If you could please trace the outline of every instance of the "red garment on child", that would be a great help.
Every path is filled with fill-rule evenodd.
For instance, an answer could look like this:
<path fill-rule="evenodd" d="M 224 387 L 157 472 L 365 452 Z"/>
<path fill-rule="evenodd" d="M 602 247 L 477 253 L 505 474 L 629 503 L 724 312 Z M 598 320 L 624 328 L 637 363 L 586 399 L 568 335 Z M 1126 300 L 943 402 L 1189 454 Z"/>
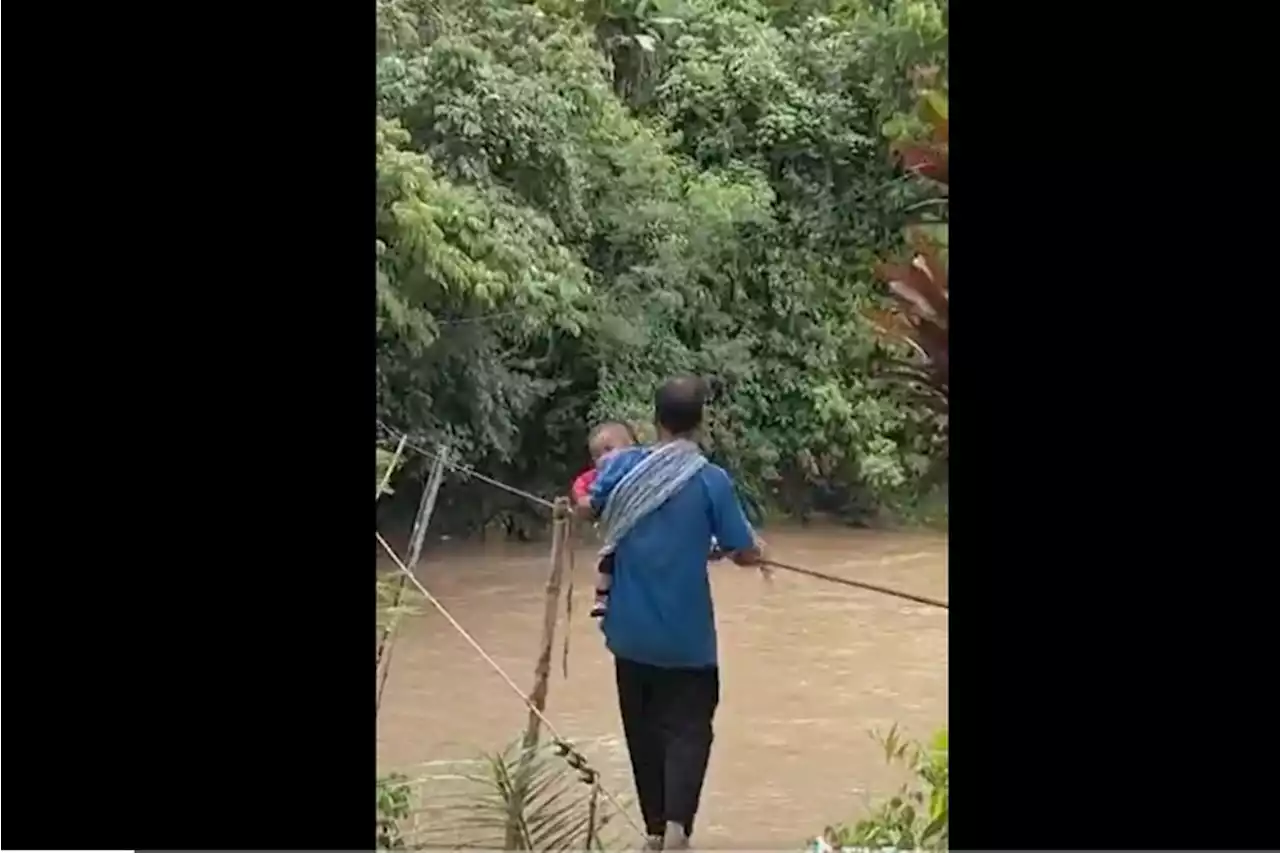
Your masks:
<path fill-rule="evenodd" d="M 588 497 L 591 486 L 596 478 L 597 472 L 595 468 L 591 468 L 581 473 L 573 482 L 571 489 L 571 493 L 574 498 L 579 501 Z"/>

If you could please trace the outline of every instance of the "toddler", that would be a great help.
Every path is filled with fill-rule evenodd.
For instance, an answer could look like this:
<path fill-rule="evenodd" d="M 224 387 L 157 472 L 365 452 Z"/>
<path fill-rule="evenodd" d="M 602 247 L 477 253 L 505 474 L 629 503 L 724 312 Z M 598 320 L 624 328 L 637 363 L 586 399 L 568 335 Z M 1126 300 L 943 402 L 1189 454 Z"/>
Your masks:
<path fill-rule="evenodd" d="M 637 438 L 629 425 L 619 422 L 607 422 L 599 425 L 592 430 L 588 438 L 588 447 L 594 466 L 579 475 L 573 482 L 571 491 L 576 504 L 587 500 L 591 486 L 607 459 L 614 451 L 637 444 Z M 597 568 L 596 598 L 590 615 L 594 618 L 602 617 L 606 613 L 614 565 L 614 555 L 610 553 L 602 556 Z"/>

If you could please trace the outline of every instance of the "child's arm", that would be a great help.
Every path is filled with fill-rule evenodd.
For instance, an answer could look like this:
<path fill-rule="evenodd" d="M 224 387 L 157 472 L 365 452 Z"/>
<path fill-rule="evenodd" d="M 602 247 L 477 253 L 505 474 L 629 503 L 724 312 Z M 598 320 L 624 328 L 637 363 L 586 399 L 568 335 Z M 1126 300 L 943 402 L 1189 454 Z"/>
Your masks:
<path fill-rule="evenodd" d="M 576 504 L 588 498 L 590 489 L 596 477 L 597 471 L 593 468 L 581 473 L 573 482 L 571 486 L 571 494 Z"/>
<path fill-rule="evenodd" d="M 590 490 L 597 476 L 597 471 L 593 468 L 579 475 L 574 481 L 571 487 L 571 494 L 574 512 L 581 518 L 590 519 L 592 515 L 589 500 Z"/>

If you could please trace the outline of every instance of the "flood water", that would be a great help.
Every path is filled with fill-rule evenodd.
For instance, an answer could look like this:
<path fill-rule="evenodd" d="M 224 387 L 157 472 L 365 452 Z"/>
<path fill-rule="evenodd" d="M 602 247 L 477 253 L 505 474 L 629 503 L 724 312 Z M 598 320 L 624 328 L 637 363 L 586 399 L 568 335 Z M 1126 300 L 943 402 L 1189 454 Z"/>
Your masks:
<path fill-rule="evenodd" d="M 793 849 L 829 824 L 859 816 L 869 799 L 892 793 L 904 777 L 888 765 L 869 732 L 897 724 L 909 734 L 924 740 L 947 720 L 947 611 L 780 571 L 770 580 L 725 562 L 711 566 L 720 647 L 722 689 L 711 760 L 694 837 L 695 847 Z M 520 734 L 526 709 L 496 674 L 436 611 L 406 618 L 399 627 L 379 717 L 377 754 L 380 774 L 394 770 L 427 779 L 418 789 L 424 800 L 431 800 L 431 778 L 443 777 L 480 753 L 498 750 Z M 549 544 L 429 544 L 416 575 L 525 691 L 531 688 L 542 619 Z M 629 765 L 616 704 L 611 661 L 595 621 L 589 618 L 595 551 L 585 542 L 576 552 L 574 609 L 568 679 L 560 673 L 561 613 L 547 713 L 558 730 L 581 749 L 611 791 L 633 800 Z M 838 526 L 765 530 L 772 557 L 790 563 L 946 600 L 946 539 L 940 535 L 856 531 Z"/>

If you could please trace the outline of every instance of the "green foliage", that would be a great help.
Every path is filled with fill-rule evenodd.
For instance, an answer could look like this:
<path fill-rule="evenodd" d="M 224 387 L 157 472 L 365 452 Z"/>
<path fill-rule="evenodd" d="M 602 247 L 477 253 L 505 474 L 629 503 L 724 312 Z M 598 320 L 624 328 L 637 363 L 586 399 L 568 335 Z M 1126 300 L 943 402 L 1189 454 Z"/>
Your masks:
<path fill-rule="evenodd" d="M 391 774 L 377 779 L 377 829 L 375 849 L 382 850 L 396 850 L 406 848 L 400 825 L 410 814 L 410 791 L 407 778 L 400 774 Z"/>
<path fill-rule="evenodd" d="M 892 252 L 930 190 L 894 165 L 883 130 L 910 113 L 912 67 L 945 67 L 946 7 L 933 0 L 771 6 L 756 0 L 379 0 L 377 74 L 377 371 L 379 416 L 423 443 L 447 441 L 474 467 L 540 494 L 558 493 L 586 461 L 585 436 L 590 421 L 618 417 L 647 423 L 656 383 L 680 371 L 715 375 L 723 387 L 706 434 L 709 450 L 734 472 L 751 502 L 803 515 L 816 508 L 866 520 L 918 493 L 940 452 L 940 416 L 875 369 L 893 350 L 880 342 L 865 312 L 882 301 L 875 284 L 875 260 Z M 441 495 L 441 523 L 448 529 L 460 515 L 487 520 L 520 512 L 516 498 L 450 483 Z"/>
<path fill-rule="evenodd" d="M 833 848 L 891 848 L 901 850 L 947 850 L 949 833 L 948 808 L 949 803 L 948 742 L 946 729 L 938 732 L 927 747 L 903 740 L 895 726 L 885 737 L 879 739 L 887 760 L 906 767 L 913 775 L 912 782 L 902 786 L 894 796 L 875 807 L 869 815 L 852 826 L 829 828 L 825 834 L 826 843 Z"/>
<path fill-rule="evenodd" d="M 949 528 L 949 489 L 946 480 L 946 465 L 940 463 L 915 493 L 903 499 L 885 501 L 884 513 L 886 520 L 895 526 L 931 530 L 946 533 Z M 929 485 L 931 479 L 939 482 Z"/>
<path fill-rule="evenodd" d="M 537 747 L 522 761 L 523 752 L 518 741 L 502 751 L 484 756 L 481 770 L 461 775 L 467 785 L 435 805 L 443 807 L 431 824 L 429 845 L 436 846 L 519 849 L 549 853 L 553 851 L 601 849 L 614 840 L 614 811 L 602 795 L 592 807 L 592 789 L 547 743 Z"/>
<path fill-rule="evenodd" d="M 410 585 L 401 585 L 399 573 L 387 575 L 378 575 L 376 581 L 376 626 L 380 637 L 382 631 L 392 629 L 403 618 L 421 613 L 423 600 L 421 594 Z"/>

